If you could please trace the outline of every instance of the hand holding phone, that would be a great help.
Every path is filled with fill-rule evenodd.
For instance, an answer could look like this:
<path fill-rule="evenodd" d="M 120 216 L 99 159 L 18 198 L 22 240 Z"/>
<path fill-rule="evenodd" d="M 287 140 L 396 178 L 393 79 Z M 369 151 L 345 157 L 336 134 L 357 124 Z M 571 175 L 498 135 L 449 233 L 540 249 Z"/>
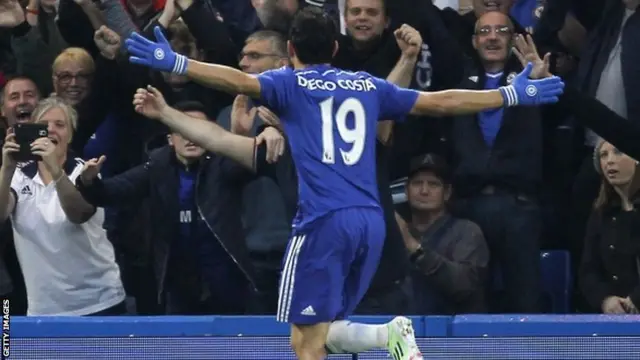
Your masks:
<path fill-rule="evenodd" d="M 17 123 L 14 128 L 15 140 L 21 150 L 14 154 L 14 159 L 19 162 L 31 161 L 32 160 L 38 161 L 42 160 L 41 157 L 32 153 L 31 146 L 34 141 L 39 138 L 48 137 L 48 129 L 46 124 L 30 123 Z"/>

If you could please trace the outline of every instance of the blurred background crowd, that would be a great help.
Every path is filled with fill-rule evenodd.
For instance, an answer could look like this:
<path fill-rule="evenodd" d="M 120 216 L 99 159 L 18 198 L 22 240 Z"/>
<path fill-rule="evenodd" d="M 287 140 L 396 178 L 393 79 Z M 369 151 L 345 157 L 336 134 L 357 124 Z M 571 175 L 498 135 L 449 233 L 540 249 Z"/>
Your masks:
<path fill-rule="evenodd" d="M 423 40 L 408 87 L 430 92 L 455 88 L 493 89 L 509 83 L 523 67 L 511 48 L 520 40 L 526 59 L 536 60 L 535 49 L 567 83 L 566 94 L 553 106 L 498 109 L 470 116 L 439 118 L 410 117 L 377 137 L 378 183 L 386 220 L 386 242 L 378 272 L 357 313 L 367 314 L 554 313 L 636 313 L 640 307 L 640 217 L 636 214 L 640 137 L 640 35 L 638 0 L 0 0 L 0 63 L 2 138 L 9 140 L 16 123 L 45 123 L 62 169 L 35 163 L 15 163 L 5 149 L 0 177 L 0 207 L 6 221 L 0 235 L 0 297 L 10 297 L 13 313 L 33 315 L 104 315 L 275 314 L 281 265 L 296 208 L 297 186 L 295 169 L 287 152 L 265 173 L 256 174 L 219 159 L 181 136 L 134 112 L 131 102 L 135 89 L 151 84 L 161 90 L 170 105 L 194 117 L 206 118 L 237 134 L 253 138 L 278 117 L 269 110 L 171 74 L 153 72 L 128 62 L 123 42 L 134 31 L 153 38 L 153 27 L 160 26 L 175 51 L 195 59 L 232 66 L 251 74 L 288 65 L 287 30 L 292 14 L 302 6 L 319 6 L 334 18 L 342 34 L 333 66 L 386 78 L 403 54 L 392 32 L 405 23 L 419 32 Z M 418 260 L 412 255 L 420 247 L 424 253 Z"/>

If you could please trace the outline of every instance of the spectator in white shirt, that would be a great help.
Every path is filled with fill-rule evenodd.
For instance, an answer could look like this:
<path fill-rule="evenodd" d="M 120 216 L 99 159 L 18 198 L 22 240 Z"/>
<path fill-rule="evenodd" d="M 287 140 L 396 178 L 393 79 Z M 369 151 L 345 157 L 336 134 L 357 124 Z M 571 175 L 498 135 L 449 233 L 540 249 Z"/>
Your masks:
<path fill-rule="evenodd" d="M 27 316 L 44 316 L 118 315 L 126 312 L 125 295 L 120 276 L 120 271 L 115 261 L 114 250 L 103 229 L 104 211 L 87 203 L 74 186 L 75 179 L 81 173 L 84 162 L 70 154 L 68 149 L 77 121 L 77 115 L 74 109 L 55 96 L 40 101 L 32 115 L 31 122 L 46 124 L 48 128 L 48 137 L 37 138 L 31 145 L 31 152 L 42 160 L 17 163 L 13 156 L 20 149 L 12 132 L 5 139 L 0 170 L 0 221 L 11 218 L 17 256 L 22 269 L 27 290 L 28 306 Z"/>

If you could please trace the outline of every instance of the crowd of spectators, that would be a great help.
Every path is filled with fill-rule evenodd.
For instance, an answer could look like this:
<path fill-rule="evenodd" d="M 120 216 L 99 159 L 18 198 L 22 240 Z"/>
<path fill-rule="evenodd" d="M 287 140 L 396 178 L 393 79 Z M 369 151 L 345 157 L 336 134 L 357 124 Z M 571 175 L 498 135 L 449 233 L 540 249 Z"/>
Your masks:
<path fill-rule="evenodd" d="M 177 75 L 155 72 L 129 62 L 123 43 L 135 31 L 152 39 L 158 26 L 177 52 L 202 61 L 227 65 L 255 74 L 289 65 L 287 42 L 289 19 L 303 6 L 321 7 L 333 17 L 342 34 L 332 65 L 350 71 L 363 71 L 417 90 L 494 89 L 509 83 L 529 61 L 535 64 L 531 77 L 541 77 L 546 70 L 563 78 L 567 86 L 558 104 L 541 107 L 514 107 L 455 117 L 409 117 L 403 123 L 380 122 L 376 147 L 377 180 L 386 223 L 386 240 L 378 271 L 357 313 L 367 314 L 550 313 L 543 289 L 540 256 L 542 249 L 568 251 L 575 283 L 571 312 L 637 313 L 640 306 L 640 219 L 634 206 L 640 206 L 640 166 L 640 74 L 640 0 L 461 0 L 456 8 L 438 6 L 431 0 L 0 0 L 0 73 L 3 152 L 0 177 L 0 297 L 10 297 L 15 315 L 136 315 L 275 314 L 281 265 L 297 203 L 297 175 L 285 138 L 279 133 L 279 115 L 243 96 L 232 97 Z M 132 94 L 148 85 L 158 88 L 170 106 L 192 117 L 215 122 L 235 136 L 222 146 L 189 139 L 134 111 Z M 31 159 L 16 159 L 21 150 L 16 128 L 27 123 L 42 124 L 49 134 L 30 143 Z M 393 32 L 401 27 L 418 33 L 423 43 L 417 52 L 402 47 Z M 391 184 L 402 184 L 404 201 L 393 201 Z M 254 152 L 254 141 L 268 145 Z M 397 76 L 403 67 L 410 76 Z"/>

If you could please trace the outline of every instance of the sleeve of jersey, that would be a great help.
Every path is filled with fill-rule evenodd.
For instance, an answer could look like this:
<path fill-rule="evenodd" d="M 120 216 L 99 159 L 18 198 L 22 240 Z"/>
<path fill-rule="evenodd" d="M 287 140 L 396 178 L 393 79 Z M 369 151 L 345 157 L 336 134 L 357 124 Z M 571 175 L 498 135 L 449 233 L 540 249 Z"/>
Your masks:
<path fill-rule="evenodd" d="M 418 91 L 399 87 L 382 79 L 379 84 L 383 91 L 378 92 L 381 96 L 380 101 L 380 110 L 381 116 L 379 120 L 392 120 L 400 122 L 404 120 L 406 116 L 411 112 L 417 100 L 419 93 Z"/>
<path fill-rule="evenodd" d="M 266 71 L 257 76 L 260 84 L 260 90 L 261 94 L 260 99 L 256 99 L 261 105 L 265 105 L 273 111 L 278 112 L 286 106 L 287 102 L 287 96 L 288 90 L 287 86 L 290 79 L 294 76 L 290 69 L 284 67 L 279 69 Z"/>

